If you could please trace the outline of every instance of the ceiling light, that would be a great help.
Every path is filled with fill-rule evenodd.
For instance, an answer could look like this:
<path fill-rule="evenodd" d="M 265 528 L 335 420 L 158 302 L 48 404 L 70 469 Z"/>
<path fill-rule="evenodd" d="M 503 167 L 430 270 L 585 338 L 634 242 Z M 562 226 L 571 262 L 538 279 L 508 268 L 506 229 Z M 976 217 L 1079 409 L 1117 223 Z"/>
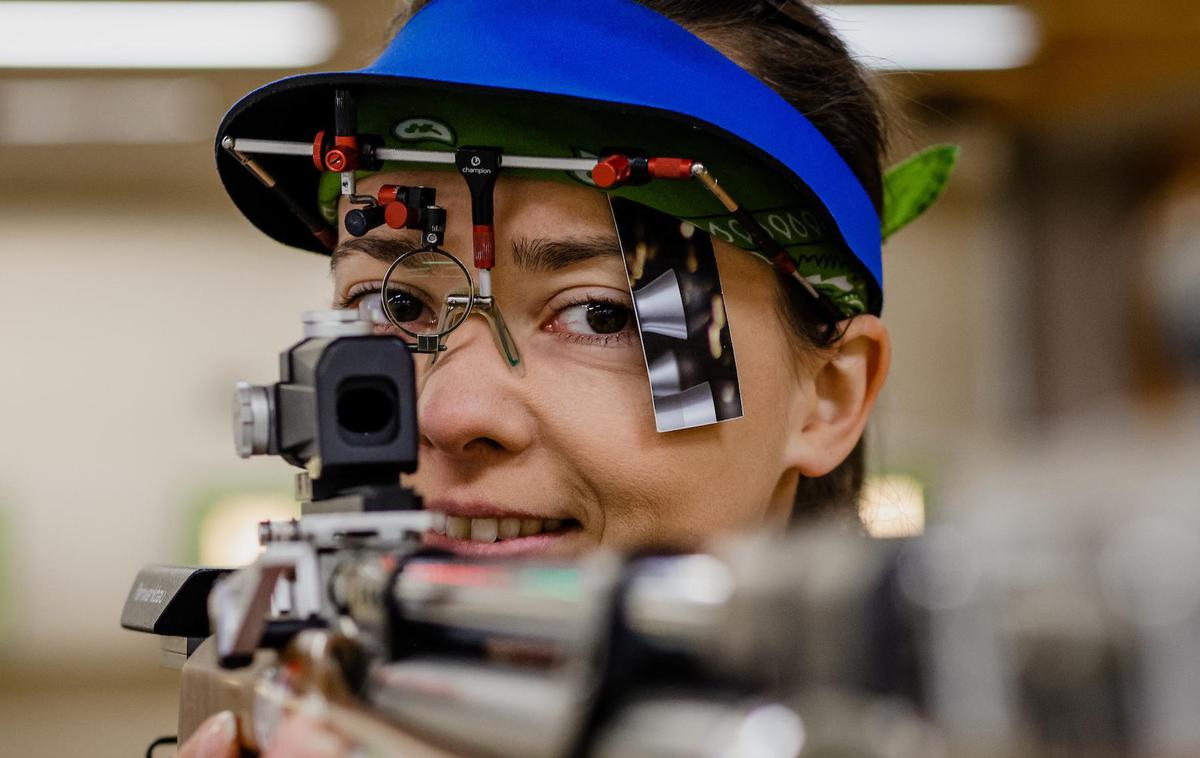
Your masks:
<path fill-rule="evenodd" d="M 1039 28 L 1036 18 L 1030 11 L 1015 5 L 940 5 L 824 4 L 817 9 L 828 20 L 856 57 L 869 67 L 885 70 L 993 70 L 1014 68 L 1029 64 L 1039 48 Z"/>
<path fill-rule="evenodd" d="M 44 2 L 0 2 L 0 30 L 4 30 L 4 42 L 0 46 L 0 68 L 78 69 L 83 68 L 137 69 L 250 68 L 298 68 L 325 62 L 337 46 L 338 30 L 333 12 L 316 2 L 66 2 L 48 1 Z"/>

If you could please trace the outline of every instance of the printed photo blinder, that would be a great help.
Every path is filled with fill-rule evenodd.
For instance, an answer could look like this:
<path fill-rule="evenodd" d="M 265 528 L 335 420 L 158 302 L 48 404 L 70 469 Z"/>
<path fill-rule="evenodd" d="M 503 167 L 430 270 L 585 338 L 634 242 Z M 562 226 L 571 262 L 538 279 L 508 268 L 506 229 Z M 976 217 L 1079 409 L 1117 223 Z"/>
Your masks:
<path fill-rule="evenodd" d="M 714 249 L 709 235 L 667 214 L 619 197 L 609 197 L 626 267 L 637 323 L 648 372 L 658 432 L 668 432 L 738 418 L 743 415 L 738 374 Z"/>

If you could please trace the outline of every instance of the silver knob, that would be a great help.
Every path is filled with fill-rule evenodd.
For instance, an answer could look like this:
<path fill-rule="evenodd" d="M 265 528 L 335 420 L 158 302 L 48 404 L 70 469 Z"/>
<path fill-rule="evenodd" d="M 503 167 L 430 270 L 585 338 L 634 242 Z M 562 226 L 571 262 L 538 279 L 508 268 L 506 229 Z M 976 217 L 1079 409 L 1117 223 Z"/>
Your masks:
<path fill-rule="evenodd" d="M 233 407 L 233 428 L 235 445 L 238 455 L 243 458 L 269 453 L 271 430 L 271 405 L 268 387 L 252 385 L 243 381 L 236 384 Z"/>
<path fill-rule="evenodd" d="M 370 336 L 374 330 L 374 324 L 370 319 L 370 314 L 356 309 L 337 309 L 305 312 L 302 317 L 304 338 L 330 338 L 356 336 Z"/>

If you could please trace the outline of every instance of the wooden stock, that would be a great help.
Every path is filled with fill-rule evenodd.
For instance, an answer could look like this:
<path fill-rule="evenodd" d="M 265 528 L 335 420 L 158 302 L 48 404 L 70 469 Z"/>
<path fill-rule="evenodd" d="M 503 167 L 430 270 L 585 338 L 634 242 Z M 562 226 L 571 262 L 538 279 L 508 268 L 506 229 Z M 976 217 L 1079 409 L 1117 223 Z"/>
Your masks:
<path fill-rule="evenodd" d="M 182 669 L 179 717 L 179 740 L 182 745 L 209 716 L 224 710 L 231 710 L 236 716 L 241 747 L 252 754 L 263 749 L 255 735 L 256 718 L 271 718 L 266 714 L 256 714 L 256 687 L 280 663 L 274 651 L 258 650 L 251 666 L 234 670 L 220 668 L 217 662 L 214 640 L 210 637 L 197 648 Z M 447 758 L 455 754 L 436 747 L 373 716 L 364 705 L 342 697 L 331 698 L 329 693 L 310 690 L 305 692 L 283 691 L 279 703 L 285 714 L 300 711 L 302 699 L 308 700 L 303 710 L 306 715 L 320 719 L 323 725 L 353 744 L 367 749 L 369 754 L 400 755 L 410 758 Z M 311 699 L 315 693 L 323 700 L 318 714 L 312 714 Z"/>

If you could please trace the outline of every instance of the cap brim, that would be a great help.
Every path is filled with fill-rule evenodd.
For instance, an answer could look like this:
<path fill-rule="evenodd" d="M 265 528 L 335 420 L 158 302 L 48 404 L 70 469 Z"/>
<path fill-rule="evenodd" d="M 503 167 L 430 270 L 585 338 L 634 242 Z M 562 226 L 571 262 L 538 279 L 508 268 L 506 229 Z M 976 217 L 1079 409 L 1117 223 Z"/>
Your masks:
<path fill-rule="evenodd" d="M 864 302 L 857 309 L 877 312 L 880 306 L 880 230 L 878 214 L 846 163 L 810 123 L 776 93 L 680 26 L 628 0 L 601 0 L 607 13 L 581 12 L 575 0 L 550 0 L 535 4 L 510 0 L 437 0 L 413 18 L 374 65 L 362 71 L 300 75 L 274 82 L 246 96 L 225 115 L 216 139 L 218 172 L 233 201 L 262 232 L 287 245 L 319 252 L 328 252 L 283 204 L 220 146 L 226 136 L 308 142 L 333 123 L 334 89 L 351 89 L 359 105 L 359 133 L 381 135 L 389 146 L 445 151 L 464 144 L 496 145 L 507 153 L 570 157 L 597 154 L 605 147 L 636 147 L 654 154 L 702 161 L 744 208 L 759 218 L 808 275 L 835 281 L 849 271 Z M 655 182 L 645 187 L 622 188 L 619 194 L 684 219 L 724 240 L 749 249 L 751 243 L 714 198 L 691 182 Z M 310 161 L 296 156 L 262 156 L 260 160 L 293 200 L 315 203 L 321 174 Z M 453 139 L 414 140 L 395 133 L 396 126 L 414 119 L 449 124 Z M 587 182 L 587 177 L 543 171 L 548 178 Z M 490 35 L 471 35 L 471 29 L 488 28 Z"/>

